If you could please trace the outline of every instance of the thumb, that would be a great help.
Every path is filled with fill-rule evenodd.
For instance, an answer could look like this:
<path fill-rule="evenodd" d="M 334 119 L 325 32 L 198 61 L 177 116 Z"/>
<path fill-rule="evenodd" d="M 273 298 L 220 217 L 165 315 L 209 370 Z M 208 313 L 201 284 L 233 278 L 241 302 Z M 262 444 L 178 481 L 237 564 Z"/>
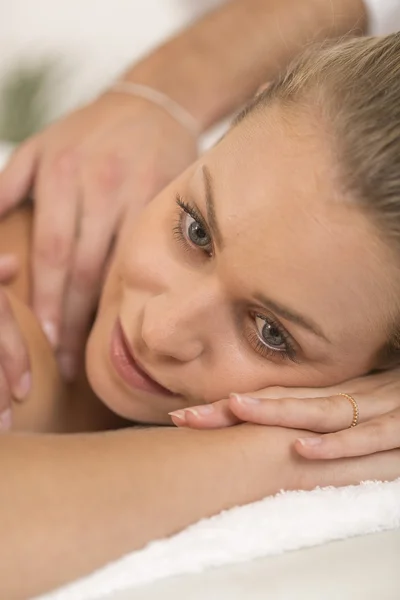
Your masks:
<path fill-rule="evenodd" d="M 7 211 L 15 206 L 27 196 L 32 185 L 35 173 L 39 150 L 38 138 L 32 138 L 18 148 L 13 154 L 5 168 L 0 174 L 0 216 L 4 215 Z"/>

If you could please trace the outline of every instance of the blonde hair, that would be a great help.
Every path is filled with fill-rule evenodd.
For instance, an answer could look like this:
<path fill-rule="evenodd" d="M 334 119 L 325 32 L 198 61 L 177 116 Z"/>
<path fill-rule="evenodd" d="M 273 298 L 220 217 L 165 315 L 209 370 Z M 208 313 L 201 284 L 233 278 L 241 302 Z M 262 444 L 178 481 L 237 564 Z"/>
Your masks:
<path fill-rule="evenodd" d="M 337 157 L 341 185 L 360 206 L 371 215 L 386 239 L 400 250 L 400 32 L 386 37 L 370 37 L 347 39 L 308 48 L 283 74 L 252 100 L 235 121 L 239 122 L 276 101 L 285 107 L 293 105 L 313 107 L 321 114 L 333 135 L 335 153 Z M 378 363 L 386 366 L 400 360 L 400 322 L 384 348 L 379 352 Z"/>

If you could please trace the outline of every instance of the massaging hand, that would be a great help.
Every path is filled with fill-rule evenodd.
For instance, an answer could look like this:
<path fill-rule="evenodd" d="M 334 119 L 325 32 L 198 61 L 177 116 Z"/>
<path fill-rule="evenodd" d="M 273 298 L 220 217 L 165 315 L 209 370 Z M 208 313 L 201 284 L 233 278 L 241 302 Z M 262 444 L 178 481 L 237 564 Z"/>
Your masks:
<path fill-rule="evenodd" d="M 295 442 L 295 450 L 304 457 L 311 459 L 332 459 L 345 457 L 366 455 L 381 451 L 400 448 L 400 368 L 382 373 L 360 378 L 329 388 L 294 388 L 272 387 L 247 396 L 233 395 L 228 399 L 219 401 L 211 405 L 205 405 L 186 409 L 183 418 L 172 417 L 175 424 L 201 429 L 223 427 L 237 424 L 243 421 L 305 430 L 324 435 L 319 436 L 313 435 L 308 438 L 302 437 Z M 354 415 L 352 403 L 347 397 L 338 394 L 344 393 L 352 395 L 356 401 L 359 411 L 359 425 L 350 428 Z"/>
<path fill-rule="evenodd" d="M 125 209 L 134 202 L 139 209 L 166 184 L 194 160 L 197 152 L 195 140 L 187 131 L 160 108 L 143 99 L 108 93 L 86 107 L 74 113 L 30 139 L 19 148 L 0 177 L 0 217 L 31 193 L 35 203 L 34 231 L 32 261 L 33 273 L 33 307 L 53 347 L 57 349 L 61 370 L 67 378 L 73 379 L 76 369 L 76 357 L 84 342 L 89 321 L 95 308 L 106 262 Z"/>
<path fill-rule="evenodd" d="M 29 391 L 31 378 L 28 352 L 26 346 L 14 317 L 6 294 L 0 285 L 0 433 L 10 428 L 11 422 L 11 406 L 12 400 L 23 400 Z M 16 274 L 18 267 L 16 258 L 11 255 L 0 257 L 0 284 L 4 283 L 13 278 Z"/>

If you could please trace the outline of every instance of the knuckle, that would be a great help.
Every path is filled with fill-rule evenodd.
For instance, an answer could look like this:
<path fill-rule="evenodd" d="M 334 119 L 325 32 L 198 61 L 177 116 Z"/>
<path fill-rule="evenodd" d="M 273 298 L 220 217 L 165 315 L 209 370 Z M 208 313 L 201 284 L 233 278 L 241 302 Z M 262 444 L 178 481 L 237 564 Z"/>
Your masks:
<path fill-rule="evenodd" d="M 99 189 L 105 194 L 118 190 L 124 180 L 126 173 L 125 163 L 120 154 L 113 151 L 111 151 L 99 157 L 94 166 L 93 177 Z"/>
<path fill-rule="evenodd" d="M 54 232 L 48 232 L 38 237 L 36 244 L 36 256 L 39 261 L 53 267 L 67 267 L 69 263 L 72 249 L 70 241 L 63 232 L 52 231 Z"/>
<path fill-rule="evenodd" d="M 67 176 L 70 177 L 74 175 L 77 169 L 79 163 L 78 158 L 78 150 L 74 147 L 66 147 L 56 153 L 53 160 L 50 168 L 52 173 L 55 178 L 63 178 Z"/>

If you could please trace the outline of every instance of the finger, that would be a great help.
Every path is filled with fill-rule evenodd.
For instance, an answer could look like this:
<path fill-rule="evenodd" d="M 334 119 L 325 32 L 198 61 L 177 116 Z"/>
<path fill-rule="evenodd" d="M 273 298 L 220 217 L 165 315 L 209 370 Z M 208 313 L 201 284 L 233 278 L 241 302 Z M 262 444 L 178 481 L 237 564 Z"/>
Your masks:
<path fill-rule="evenodd" d="M 17 256 L 12 254 L 4 254 L 0 256 L 0 283 L 5 283 L 9 281 L 15 277 L 18 271 L 19 264 Z"/>
<path fill-rule="evenodd" d="M 12 420 L 12 415 L 11 406 L 12 400 L 10 391 L 9 386 L 1 366 L 0 367 L 0 433 L 3 433 L 11 428 Z"/>
<path fill-rule="evenodd" d="M 101 155 L 93 157 L 82 174 L 82 182 L 84 193 L 82 201 L 82 213 L 79 225 L 79 239 L 76 246 L 66 300 L 64 307 L 64 322 L 62 344 L 59 355 L 60 368 L 66 378 L 70 380 L 75 378 L 79 352 L 87 334 L 87 328 L 98 298 L 102 277 L 115 234 L 121 206 L 121 189 L 125 179 L 126 172 L 117 153 L 103 151 Z"/>
<path fill-rule="evenodd" d="M 35 189 L 35 200 L 36 206 L 34 222 L 33 261 L 33 307 L 42 327 L 52 346 L 57 347 L 59 340 L 62 317 L 63 297 L 72 261 L 73 248 L 75 243 L 78 213 L 79 191 L 79 183 L 77 177 L 78 162 L 75 153 L 64 152 L 59 155 L 41 169 Z"/>
<path fill-rule="evenodd" d="M 294 398 L 266 399 L 236 394 L 232 394 L 229 399 L 229 406 L 233 414 L 244 421 L 267 425 L 287 427 L 297 429 L 304 429 L 320 433 L 339 431 L 349 426 L 353 418 L 353 407 L 351 403 L 346 397 L 339 395 L 315 398 Z M 369 415 L 360 409 L 360 416 L 362 413 L 364 421 Z"/>
<path fill-rule="evenodd" d="M 248 419 L 239 417 L 240 408 L 234 412 L 231 410 L 234 405 L 229 402 L 229 398 L 209 404 L 196 406 L 169 413 L 177 426 L 186 426 L 186 417 L 185 410 L 192 411 L 189 414 L 190 426 L 194 428 L 216 428 L 235 425 Z M 268 397 L 275 401 L 279 398 L 283 398 L 287 397 L 289 388 L 272 386 L 261 391 L 263 398 Z M 314 389 L 296 388 L 290 388 L 291 393 L 302 394 L 313 393 Z M 245 417 L 244 412 L 241 416 Z M 236 397 L 236 394 L 231 395 Z"/>
<path fill-rule="evenodd" d="M 309 438 L 299 438 L 295 443 L 295 447 L 298 453 L 306 458 L 313 459 L 332 459 L 350 457 L 362 456 L 393 449 L 400 448 L 400 409 L 396 410 L 366 422 L 353 428 L 319 437 Z"/>
<path fill-rule="evenodd" d="M 68 380 L 72 380 L 76 377 L 77 365 L 87 334 L 89 324 L 94 312 L 99 295 L 103 272 L 113 238 L 114 232 L 114 222 L 106 215 L 100 220 L 93 215 L 89 214 L 82 219 L 80 237 L 78 241 L 68 289 L 65 302 L 63 332 L 59 355 L 59 363 L 63 376 Z"/>
<path fill-rule="evenodd" d="M 16 399 L 23 400 L 29 392 L 31 385 L 31 374 L 29 357 L 25 342 L 20 333 L 19 328 L 16 322 L 6 293 L 0 289 L 0 362 L 1 368 L 10 390 Z"/>
<path fill-rule="evenodd" d="M 39 142 L 39 138 L 35 137 L 20 146 L 15 152 L 10 159 L 4 170 L 0 174 L 0 215 L 4 215 L 7 211 L 16 205 L 27 196 L 32 185 L 36 168 L 40 147 Z"/>
<path fill-rule="evenodd" d="M 270 386 L 259 391 L 247 394 L 242 394 L 248 396 L 274 400 L 286 398 L 314 398 L 332 395 L 337 390 L 333 388 L 316 388 L 294 387 L 274 386 Z"/>
<path fill-rule="evenodd" d="M 227 427 L 237 424 L 241 422 L 230 410 L 228 405 L 228 401 L 225 399 L 211 404 L 206 404 L 187 408 L 169 413 L 174 423 L 178 426 L 184 426 L 196 429 L 213 429 Z"/>

